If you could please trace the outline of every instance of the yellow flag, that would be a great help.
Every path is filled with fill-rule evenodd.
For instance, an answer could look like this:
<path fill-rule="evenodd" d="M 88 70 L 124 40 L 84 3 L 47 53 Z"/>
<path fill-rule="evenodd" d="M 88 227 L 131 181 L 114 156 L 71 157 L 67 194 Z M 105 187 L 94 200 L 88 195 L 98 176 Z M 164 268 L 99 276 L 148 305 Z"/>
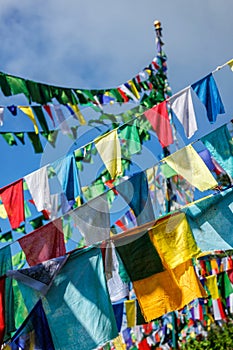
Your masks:
<path fill-rule="evenodd" d="M 106 167 L 110 174 L 112 179 L 114 179 L 118 176 L 122 174 L 121 152 L 120 142 L 118 137 L 117 130 L 115 129 L 109 133 L 96 139 L 94 142 L 97 149 Z"/>
<path fill-rule="evenodd" d="M 77 105 L 73 104 L 70 104 L 69 102 L 70 107 L 72 108 L 75 113 L 75 114 L 77 117 L 81 125 L 86 125 L 86 122 L 84 118 Z"/>
<path fill-rule="evenodd" d="M 208 297 L 199 280 L 192 265 L 191 261 L 187 261 L 174 269 L 155 274 L 147 278 L 133 282 L 134 289 L 143 315 L 146 321 L 149 322 L 169 312 L 181 309 L 195 299 L 199 298 Z"/>
<path fill-rule="evenodd" d="M 133 93 L 135 97 L 136 97 L 139 101 L 140 97 L 139 93 L 135 85 L 132 80 L 129 80 L 128 83 L 130 85 L 132 93 Z"/>
<path fill-rule="evenodd" d="M 123 342 L 121 334 L 119 334 L 119 336 L 114 339 L 113 340 L 113 344 L 115 348 L 115 350 L 126 350 L 126 344 Z"/>
<path fill-rule="evenodd" d="M 124 303 L 126 311 L 127 327 L 131 328 L 132 327 L 136 326 L 136 302 L 133 298 L 132 300 L 125 300 Z"/>
<path fill-rule="evenodd" d="M 169 156 L 164 159 L 167 164 L 192 185 L 201 191 L 204 191 L 218 186 L 218 184 L 213 176 L 207 167 L 204 162 L 192 146 L 193 145 L 189 145 Z"/>
<path fill-rule="evenodd" d="M 38 134 L 39 132 L 38 123 L 37 125 L 36 119 L 31 108 L 32 107 L 25 107 L 19 106 L 18 108 L 25 114 L 29 117 L 33 124 L 34 125 L 35 133 Z"/>
<path fill-rule="evenodd" d="M 7 213 L 3 204 L 0 204 L 0 216 L 2 219 L 6 219 L 8 217 Z"/>
<path fill-rule="evenodd" d="M 197 246 L 192 233 L 188 222 L 184 213 L 180 213 L 166 218 L 160 222 L 153 228 L 149 231 L 149 235 L 152 242 L 155 246 L 163 262 L 168 265 L 170 269 L 174 268 L 195 256 L 196 256 L 200 253 L 200 249 Z"/>
<path fill-rule="evenodd" d="M 218 299 L 219 297 L 219 295 L 217 283 L 217 276 L 215 275 L 210 275 L 212 276 L 207 276 L 205 280 L 205 284 L 209 291 L 211 295 L 212 299 Z"/>
<path fill-rule="evenodd" d="M 227 63 L 232 71 L 233 71 L 233 59 L 231 59 L 231 60 L 227 62 Z"/>

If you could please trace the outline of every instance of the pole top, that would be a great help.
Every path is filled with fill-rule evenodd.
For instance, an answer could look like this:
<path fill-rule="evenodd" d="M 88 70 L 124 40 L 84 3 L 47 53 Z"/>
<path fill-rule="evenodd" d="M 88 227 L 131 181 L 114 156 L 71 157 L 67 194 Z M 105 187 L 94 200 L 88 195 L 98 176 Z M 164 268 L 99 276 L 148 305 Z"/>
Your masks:
<path fill-rule="evenodd" d="M 161 30 L 162 29 L 161 24 L 162 23 L 158 20 L 155 20 L 154 23 L 155 30 Z"/>

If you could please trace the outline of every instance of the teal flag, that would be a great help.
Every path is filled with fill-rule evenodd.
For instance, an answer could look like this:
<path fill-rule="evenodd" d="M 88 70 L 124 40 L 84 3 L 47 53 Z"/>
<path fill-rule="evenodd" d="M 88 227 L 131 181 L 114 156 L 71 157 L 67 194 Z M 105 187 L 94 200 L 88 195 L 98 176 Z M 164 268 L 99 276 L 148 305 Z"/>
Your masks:
<path fill-rule="evenodd" d="M 218 250 L 227 250 L 233 248 L 233 238 L 232 234 L 233 228 L 233 190 L 231 189 L 204 199 L 184 209 L 198 247 L 203 251 Z"/>
<path fill-rule="evenodd" d="M 43 300 L 44 308 L 52 336 L 55 349 L 81 349 L 90 350 L 95 348 L 118 336 L 117 327 L 114 314 L 107 289 L 104 273 L 101 250 L 97 248 L 88 248 L 72 253 L 67 262 L 56 277 L 52 286 Z"/>
<path fill-rule="evenodd" d="M 215 130 L 201 139 L 201 140 L 205 145 L 207 147 L 211 154 L 214 158 L 225 171 L 232 177 L 233 177 L 233 141 L 231 136 L 227 127 L 227 125 L 223 125 L 223 126 Z"/>

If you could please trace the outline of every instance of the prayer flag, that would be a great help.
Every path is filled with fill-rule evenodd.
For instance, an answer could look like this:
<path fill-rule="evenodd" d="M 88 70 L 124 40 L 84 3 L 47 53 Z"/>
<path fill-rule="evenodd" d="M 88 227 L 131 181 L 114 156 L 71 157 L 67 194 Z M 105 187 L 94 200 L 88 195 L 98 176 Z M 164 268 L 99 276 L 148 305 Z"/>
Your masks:
<path fill-rule="evenodd" d="M 136 120 L 131 124 L 127 124 L 122 127 L 119 129 L 119 133 L 118 135 L 121 142 L 121 147 L 123 148 L 124 156 L 129 157 L 134 154 L 139 153 L 141 150 L 141 144 L 139 135 L 137 127 L 137 122 Z"/>
<path fill-rule="evenodd" d="M 163 101 L 145 112 L 144 113 L 144 114 L 152 126 L 156 133 L 158 137 L 160 143 L 162 147 L 166 147 L 173 143 L 173 137 L 167 109 L 166 101 Z"/>
<path fill-rule="evenodd" d="M 93 244 L 109 238 L 110 234 L 110 217 L 108 200 L 107 193 L 104 194 L 95 199 L 89 201 L 89 202 L 74 210 L 69 214 L 72 218 L 80 231 L 80 232 L 84 237 L 87 245 Z"/>
<path fill-rule="evenodd" d="M 21 223 L 25 220 L 24 207 L 24 202 L 23 183 L 23 179 L 21 179 L 17 181 L 0 189 L 0 195 L 6 211 L 11 225 L 12 229 L 15 229 L 19 227 Z"/>
<path fill-rule="evenodd" d="M 5 331 L 5 280 L 6 278 L 4 277 L 0 277 L 0 346 L 2 345 L 4 337 Z"/>
<path fill-rule="evenodd" d="M 39 300 L 21 326 L 17 331 L 12 338 L 11 342 L 12 348 L 16 347 L 22 349 L 36 349 L 51 350 L 55 350 L 52 339 L 51 334 L 46 316 L 43 307 L 42 302 L 43 301 Z"/>
<path fill-rule="evenodd" d="M 227 63 L 231 70 L 233 71 L 233 59 L 232 59 L 227 62 Z"/>
<path fill-rule="evenodd" d="M 1 301 L 2 309 L 2 313 L 4 309 L 4 335 L 4 340 L 9 340 L 11 333 L 15 331 L 15 307 L 14 309 L 15 296 L 13 292 L 12 284 L 12 280 L 7 278 L 5 281 L 1 280 L 0 287 L 1 292 L 5 293 L 0 295 L 4 298 Z M 0 249 L 0 276 L 4 276 L 7 272 L 7 271 L 12 269 L 12 260 L 11 249 L 10 244 Z M 3 332 L 3 326 L 2 329 Z"/>
<path fill-rule="evenodd" d="M 210 123 L 212 123 L 216 122 L 216 118 L 218 114 L 222 114 L 225 113 L 224 107 L 220 96 L 219 91 L 212 73 L 211 73 L 194 84 L 191 85 L 191 86 L 197 95 L 200 100 L 204 105 L 206 108 L 207 114 L 208 120 L 209 118 Z"/>
<path fill-rule="evenodd" d="M 229 132 L 227 125 L 224 125 L 219 128 L 215 130 L 207 135 L 201 138 L 201 140 L 205 145 L 210 152 L 211 154 L 221 167 L 232 177 L 233 177 L 233 143 L 232 138 Z"/>
<path fill-rule="evenodd" d="M 119 239 L 116 243 L 116 248 L 119 254 L 131 281 L 135 281 L 143 279 L 160 272 L 164 270 L 164 268 L 160 257 L 156 249 L 152 243 L 149 236 L 147 232 L 141 232 L 130 236 L 126 236 Z"/>
<path fill-rule="evenodd" d="M 131 299 L 133 300 L 125 300 L 124 303 L 126 311 L 127 325 L 127 327 L 131 328 L 132 327 L 136 326 L 136 303 L 135 299 Z"/>
<path fill-rule="evenodd" d="M 193 300 L 199 298 L 206 297 L 206 294 L 198 278 L 190 260 L 172 270 L 168 270 L 158 273 L 146 278 L 133 282 L 133 286 L 144 318 L 148 322 L 157 318 L 171 311 L 178 310 L 182 308 Z"/>
<path fill-rule="evenodd" d="M 63 134 L 67 135 L 72 133 L 66 120 L 62 110 L 60 106 L 61 105 L 58 105 L 54 104 L 54 108 L 57 118 L 59 125 L 61 128 Z"/>
<path fill-rule="evenodd" d="M 59 218 L 41 227 L 21 238 L 18 241 L 26 256 L 26 259 L 29 265 L 32 266 L 43 262 L 47 260 L 65 255 L 66 253 L 64 238 L 62 227 L 62 222 L 60 218 Z"/>
<path fill-rule="evenodd" d="M 25 114 L 28 116 L 33 123 L 36 135 L 37 134 L 39 133 L 39 129 L 34 115 L 32 110 L 31 107 L 25 107 L 19 106 L 18 108 Z"/>
<path fill-rule="evenodd" d="M 56 161 L 51 164 L 55 172 L 62 187 L 62 189 L 66 196 L 68 201 L 73 200 L 75 200 L 80 196 L 81 192 L 80 184 L 78 174 L 78 172 L 75 160 L 74 154 L 72 153 L 73 154 L 69 154 L 62 158 Z"/>
<path fill-rule="evenodd" d="M 43 300 L 44 307 L 54 344 L 55 349 L 93 349 L 117 337 L 118 332 L 113 310 L 108 293 L 104 274 L 101 250 L 96 248 L 89 248 L 78 251 L 71 254 L 66 263 L 56 277 L 51 287 Z"/>
<path fill-rule="evenodd" d="M 36 207 L 38 211 L 41 211 L 45 209 L 47 210 L 51 210 L 51 203 L 50 192 L 48 176 L 47 170 L 47 166 L 45 166 L 25 176 L 24 179 L 26 181 L 28 188 Z"/>
<path fill-rule="evenodd" d="M 218 184 L 201 158 L 192 146 L 193 145 L 189 145 L 177 151 L 168 157 L 164 158 L 164 161 L 180 175 L 185 178 L 188 182 L 201 191 L 204 191 L 213 188 L 217 187 Z"/>
<path fill-rule="evenodd" d="M 112 179 L 116 178 L 118 176 L 122 175 L 121 154 L 121 150 L 120 143 L 118 137 L 117 131 L 116 129 L 94 140 L 96 148 L 100 155 L 106 167 L 110 174 Z"/>
<path fill-rule="evenodd" d="M 188 222 L 184 213 L 180 213 L 178 214 L 172 215 L 159 221 L 149 232 L 150 239 L 155 246 L 157 250 L 161 257 L 162 261 L 172 269 L 183 263 L 188 260 L 198 255 L 201 251 L 197 246 L 192 233 Z"/>
<path fill-rule="evenodd" d="M 195 132 L 197 129 L 197 125 L 195 113 L 192 99 L 191 90 L 190 86 L 169 98 L 168 102 L 169 101 L 171 105 L 171 107 L 173 111 L 176 115 L 178 119 L 183 126 L 185 133 L 187 137 L 188 138 L 192 137 Z"/>
<path fill-rule="evenodd" d="M 147 222 L 154 220 L 154 214 L 150 196 L 148 186 L 147 178 L 145 172 L 139 172 L 131 177 L 127 180 L 122 182 L 116 186 L 116 189 L 125 200 L 130 207 L 134 212 L 138 225 L 141 225 Z"/>
<path fill-rule="evenodd" d="M 207 276 L 205 279 L 205 286 L 207 287 L 212 299 L 217 299 L 219 298 L 219 294 L 217 282 L 217 276 L 215 275 L 210 275 L 212 276 Z"/>
<path fill-rule="evenodd" d="M 232 219 L 233 209 L 232 205 L 233 201 L 233 192 L 231 188 L 219 194 L 199 200 L 186 208 L 185 213 L 191 227 L 192 232 L 199 248 L 203 251 L 209 251 L 222 249 L 223 250 L 232 249 L 233 245 L 232 231 L 233 229 L 233 223 Z"/>

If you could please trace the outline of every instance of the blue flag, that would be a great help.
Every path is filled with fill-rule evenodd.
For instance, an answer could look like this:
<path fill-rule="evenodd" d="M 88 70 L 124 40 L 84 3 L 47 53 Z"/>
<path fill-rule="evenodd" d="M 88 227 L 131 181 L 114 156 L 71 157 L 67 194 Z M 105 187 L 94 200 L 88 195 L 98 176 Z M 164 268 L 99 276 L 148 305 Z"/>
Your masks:
<path fill-rule="evenodd" d="M 216 120 L 217 115 L 220 114 L 225 113 L 224 107 L 216 83 L 212 74 L 211 72 L 210 74 L 193 84 L 191 86 L 203 104 L 205 105 L 207 113 L 207 116 L 210 122 L 210 123 L 214 123 Z"/>

